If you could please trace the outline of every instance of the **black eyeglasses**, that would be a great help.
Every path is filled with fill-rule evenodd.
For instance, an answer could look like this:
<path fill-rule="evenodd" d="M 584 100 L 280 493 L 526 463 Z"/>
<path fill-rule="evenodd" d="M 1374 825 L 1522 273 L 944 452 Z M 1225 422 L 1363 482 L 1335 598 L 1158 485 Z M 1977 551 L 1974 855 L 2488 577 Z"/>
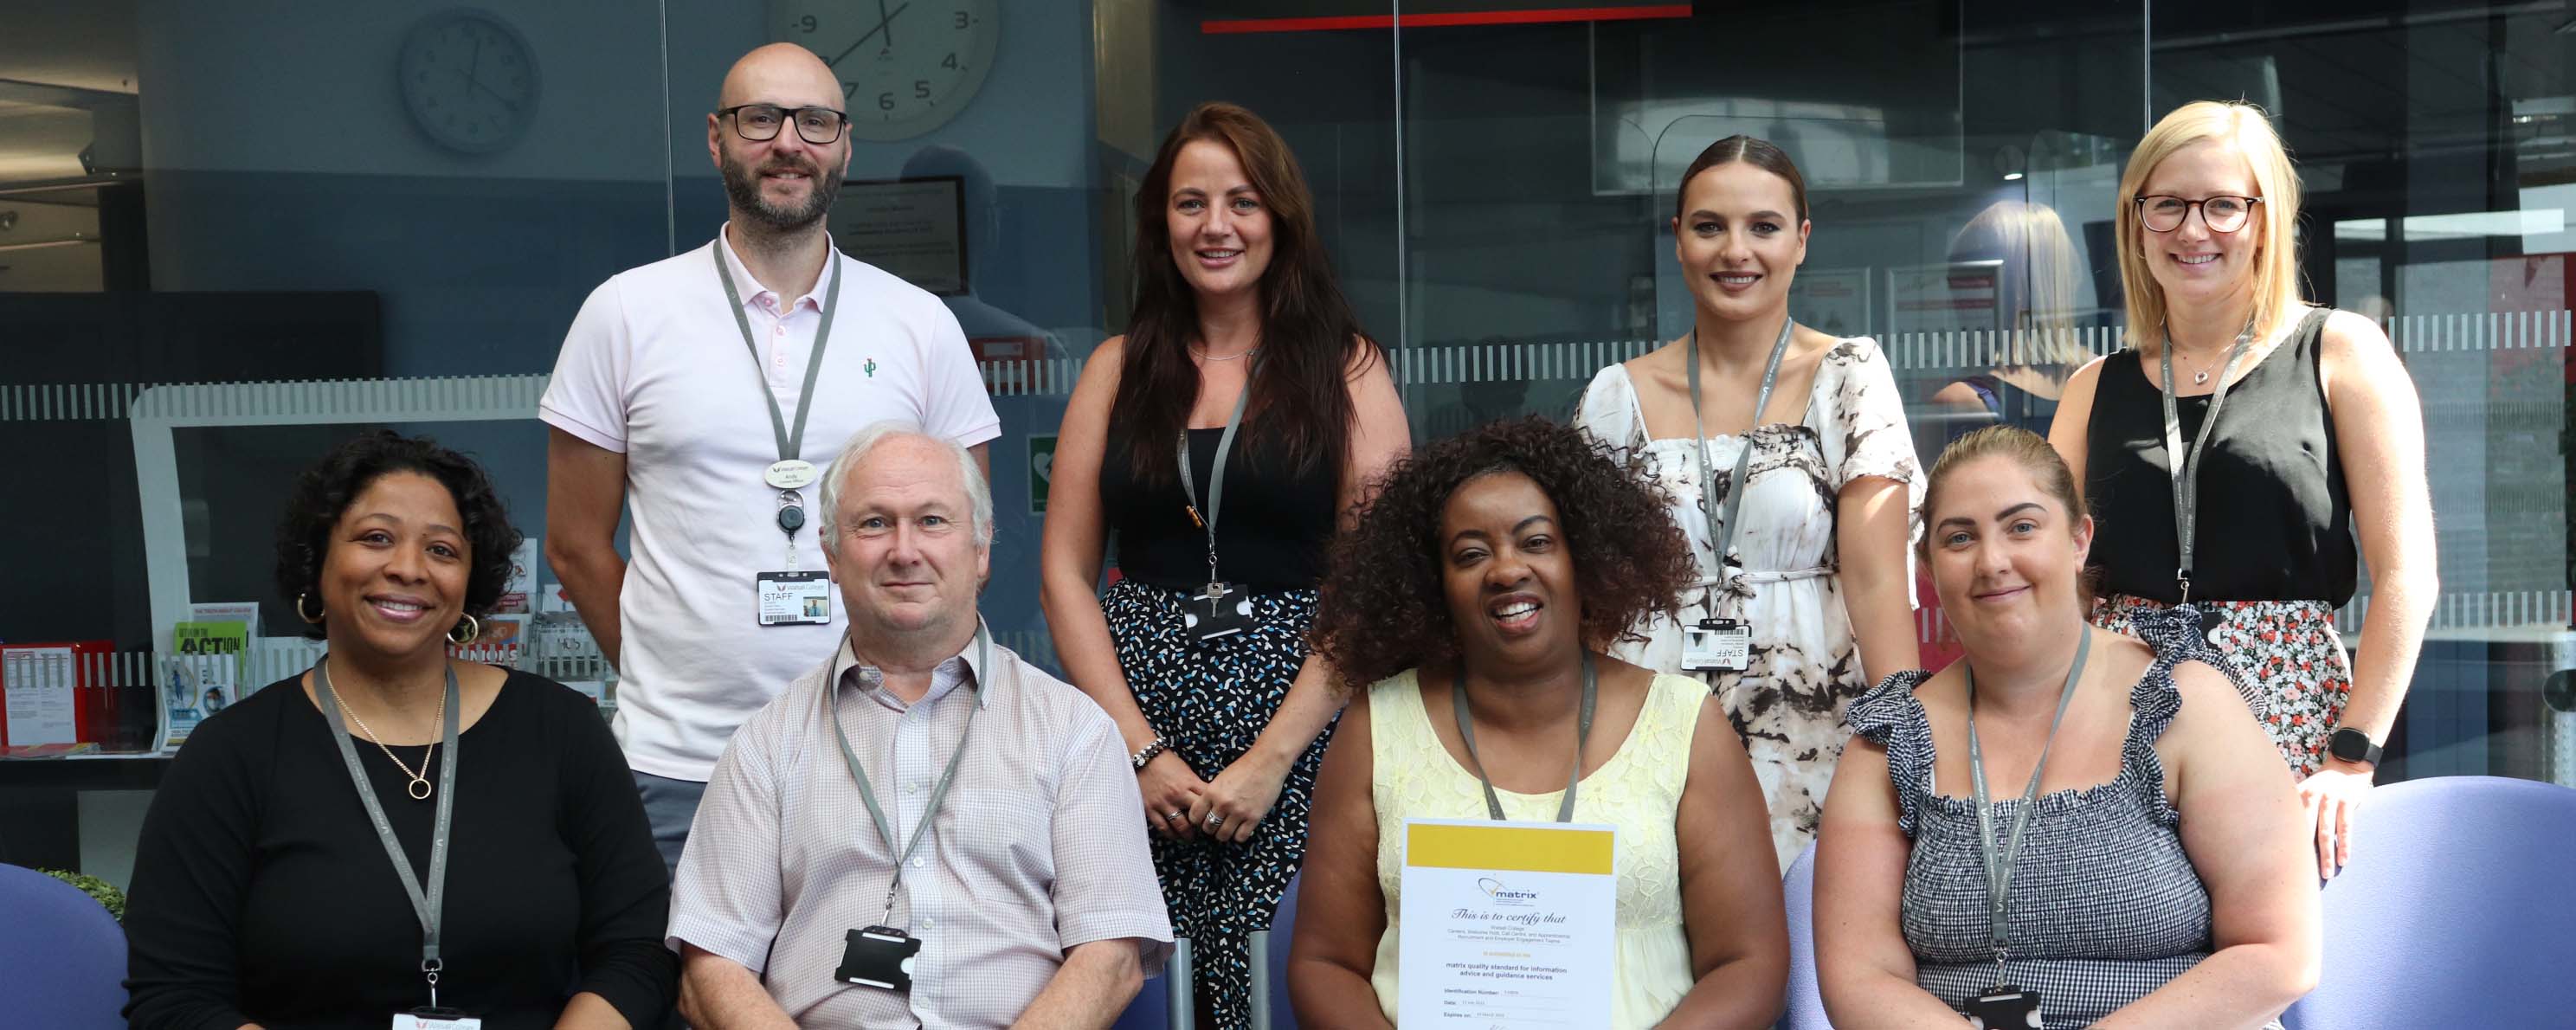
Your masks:
<path fill-rule="evenodd" d="M 2195 200 L 2169 195 L 2144 195 L 2136 198 L 2142 224 L 2151 231 L 2162 233 L 2177 230 L 2194 209 L 2198 209 L 2207 228 L 2213 233 L 2232 233 L 2244 227 L 2253 208 L 2263 200 L 2258 197 L 2221 195 Z"/>
<path fill-rule="evenodd" d="M 772 140 L 777 137 L 783 125 L 792 120 L 801 139 L 810 144 L 825 145 L 839 141 L 848 121 L 843 112 L 825 107 L 806 107 L 790 109 L 768 104 L 747 104 L 716 111 L 719 117 L 731 116 L 738 134 L 745 140 L 757 142 Z"/>

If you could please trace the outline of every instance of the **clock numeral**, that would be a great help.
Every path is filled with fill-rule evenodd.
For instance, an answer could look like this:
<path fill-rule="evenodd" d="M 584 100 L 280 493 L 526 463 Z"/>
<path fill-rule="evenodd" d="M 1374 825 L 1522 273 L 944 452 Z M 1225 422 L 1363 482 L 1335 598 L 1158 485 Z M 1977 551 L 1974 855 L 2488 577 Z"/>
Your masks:
<path fill-rule="evenodd" d="M 949 69 L 955 69 L 959 68 L 957 56 L 954 52 L 950 52 L 943 59 L 940 66 Z"/>
<path fill-rule="evenodd" d="M 972 22 L 970 15 L 967 11 L 960 10 L 954 13 L 954 27 L 961 30 L 969 27 Z"/>
<path fill-rule="evenodd" d="M 926 80 L 916 80 L 914 87 L 914 96 L 918 99 L 928 99 L 931 95 L 930 83 Z"/>
<path fill-rule="evenodd" d="M 880 110 L 891 111 L 895 105 L 895 95 L 889 91 L 880 94 L 877 103 Z"/>
<path fill-rule="evenodd" d="M 796 23 L 799 31 L 810 35 L 818 30 L 818 19 L 812 15 L 808 15 L 799 19 Z"/>
<path fill-rule="evenodd" d="M 845 102 L 854 96 L 859 84 L 852 81 L 845 81 L 841 83 L 844 88 L 844 98 Z"/>

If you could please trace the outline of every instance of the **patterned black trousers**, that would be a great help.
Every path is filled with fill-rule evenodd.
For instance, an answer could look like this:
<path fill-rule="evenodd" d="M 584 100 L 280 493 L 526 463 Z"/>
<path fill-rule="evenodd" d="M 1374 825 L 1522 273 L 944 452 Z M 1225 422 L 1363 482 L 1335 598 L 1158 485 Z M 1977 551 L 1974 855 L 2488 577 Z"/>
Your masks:
<path fill-rule="evenodd" d="M 1190 592 L 1141 584 L 1129 578 L 1110 587 L 1102 602 L 1122 670 L 1146 719 L 1203 780 L 1211 780 L 1249 749 L 1277 712 L 1307 655 L 1304 641 L 1318 601 L 1315 590 L 1273 592 L 1254 597 L 1254 630 L 1208 643 L 1189 642 L 1183 631 L 1183 605 Z M 1331 732 L 1329 725 L 1290 768 L 1277 801 L 1249 841 L 1239 844 L 1152 837 L 1152 855 L 1175 933 L 1191 940 L 1194 993 L 1218 1030 L 1249 1026 L 1250 981 L 1249 933 L 1269 928 L 1284 892 L 1303 860 L 1315 774 Z"/>

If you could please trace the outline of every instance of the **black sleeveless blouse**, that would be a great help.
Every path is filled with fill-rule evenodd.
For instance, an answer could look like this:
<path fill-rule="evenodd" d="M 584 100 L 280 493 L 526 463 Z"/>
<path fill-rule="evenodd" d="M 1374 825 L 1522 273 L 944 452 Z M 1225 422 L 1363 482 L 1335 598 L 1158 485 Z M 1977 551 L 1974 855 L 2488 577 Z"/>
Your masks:
<path fill-rule="evenodd" d="M 1225 495 L 1218 523 L 1219 576 L 1257 592 L 1315 588 L 1322 577 L 1326 545 L 1336 527 L 1340 475 L 1330 461 L 1316 460 L 1312 469 L 1295 470 L 1277 448 L 1264 442 L 1259 426 L 1248 421 L 1239 430 L 1228 462 Z M 1159 476 L 1139 477 L 1132 473 L 1132 435 L 1115 427 L 1115 413 L 1099 478 L 1104 519 L 1114 538 L 1122 574 L 1160 588 L 1195 590 L 1209 582 L 1207 535 L 1187 514 L 1184 504 L 1207 502 L 1221 429 L 1193 429 L 1188 432 L 1195 497 L 1185 499 L 1176 469 L 1165 468 Z"/>
<path fill-rule="evenodd" d="M 2358 562 L 2348 491 L 2320 375 L 2322 333 L 2329 309 L 2310 310 L 2284 342 L 2232 387 L 2199 469 L 2193 596 L 2197 600 L 2323 601 L 2340 608 L 2355 595 Z M 2102 574 L 2102 590 L 2172 604 L 2179 600 L 2174 509 L 2158 379 L 2133 347 L 2114 354 L 2102 367 L 2089 420 L 2085 492 L 2098 524 L 2090 561 Z M 2207 415 L 2210 397 L 2177 397 L 2181 436 L 2187 447 Z"/>

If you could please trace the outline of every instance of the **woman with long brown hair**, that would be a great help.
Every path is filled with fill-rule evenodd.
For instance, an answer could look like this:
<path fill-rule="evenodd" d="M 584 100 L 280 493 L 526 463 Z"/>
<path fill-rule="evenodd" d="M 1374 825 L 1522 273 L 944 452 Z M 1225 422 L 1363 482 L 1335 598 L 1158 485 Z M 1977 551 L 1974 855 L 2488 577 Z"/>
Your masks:
<path fill-rule="evenodd" d="M 1214 102 L 1196 107 L 1164 141 L 1137 195 L 1134 313 L 1126 335 L 1106 341 L 1089 359 L 1064 416 L 1050 488 L 1042 558 L 1042 604 L 1067 677 L 1117 719 L 1133 757 L 1174 932 L 1192 940 L 1198 1004 L 1206 1026 L 1235 1027 L 1248 1022 L 1248 933 L 1267 927 L 1303 856 L 1312 781 L 1341 700 L 1329 669 L 1306 648 L 1327 544 L 1374 476 L 1406 449 L 1410 437 L 1383 351 L 1361 328 L 1338 287 L 1316 229 L 1311 193 L 1283 139 L 1249 110 Z M 1114 531 L 1121 579 L 1099 591 L 1104 546 Z"/>

